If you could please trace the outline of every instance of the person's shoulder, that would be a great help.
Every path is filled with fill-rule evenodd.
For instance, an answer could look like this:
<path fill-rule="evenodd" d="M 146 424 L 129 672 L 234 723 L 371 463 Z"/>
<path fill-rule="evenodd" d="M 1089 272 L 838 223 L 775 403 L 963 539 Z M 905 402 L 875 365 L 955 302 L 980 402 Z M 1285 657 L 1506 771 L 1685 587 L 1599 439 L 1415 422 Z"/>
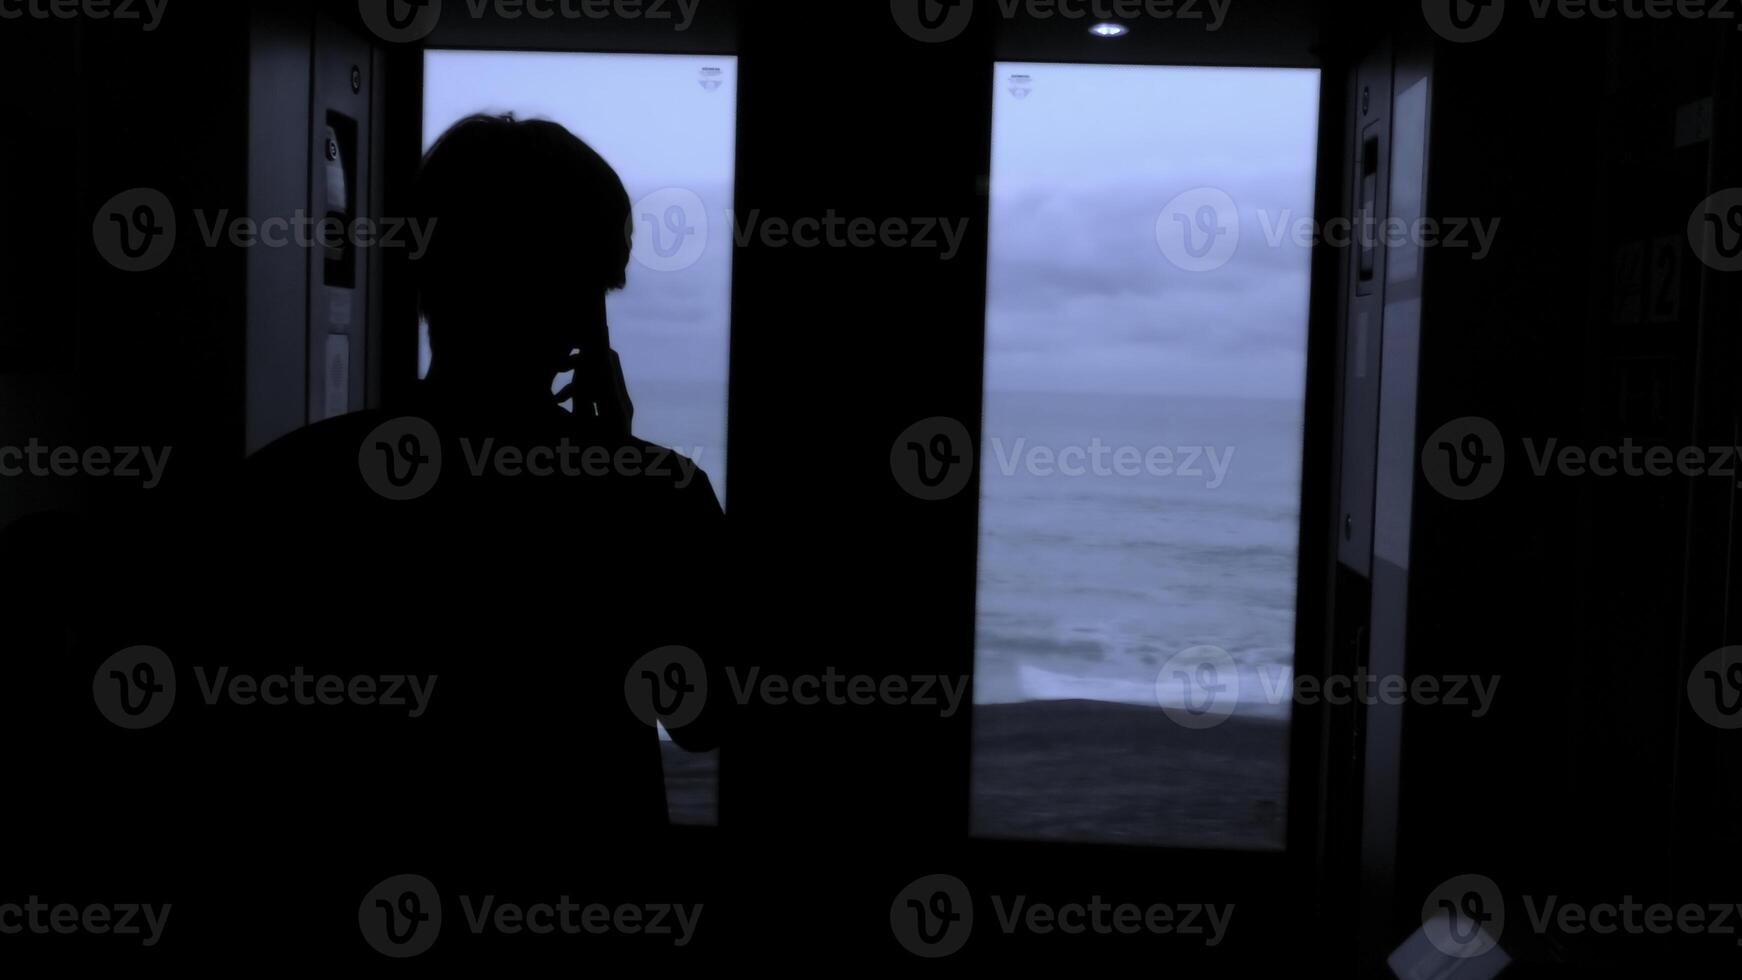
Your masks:
<path fill-rule="evenodd" d="M 387 413 L 376 409 L 336 417 L 309 425 L 289 433 L 273 441 L 250 456 L 247 463 L 252 466 L 270 466 L 307 457 L 331 452 L 341 445 L 350 444 L 353 453 L 368 433 L 387 421 Z"/>
<path fill-rule="evenodd" d="M 359 476 L 358 462 L 369 438 L 394 419 L 388 412 L 369 410 L 324 420 L 284 435 L 248 457 L 244 464 L 244 475 L 253 483 L 306 486 L 355 483 Z"/>
<path fill-rule="evenodd" d="M 717 496 L 709 475 L 699 462 L 677 451 L 639 438 L 631 437 L 624 443 L 619 451 L 626 454 L 613 461 L 622 476 L 636 478 L 653 484 L 679 504 L 696 511 L 703 517 L 719 515 L 720 508 Z"/>

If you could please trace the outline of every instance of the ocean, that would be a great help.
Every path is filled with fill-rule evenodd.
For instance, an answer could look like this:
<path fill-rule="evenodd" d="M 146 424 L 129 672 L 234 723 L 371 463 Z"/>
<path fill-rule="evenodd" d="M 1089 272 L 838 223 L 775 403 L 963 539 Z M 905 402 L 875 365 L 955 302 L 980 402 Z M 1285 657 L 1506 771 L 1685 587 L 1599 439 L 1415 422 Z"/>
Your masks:
<path fill-rule="evenodd" d="M 982 704 L 1075 699 L 1157 706 L 1157 676 L 1173 654 L 1209 645 L 1227 651 L 1241 674 L 1236 712 L 1286 718 L 1292 677 L 1303 419 L 1300 400 L 1190 398 L 1082 393 L 993 392 L 986 399 L 979 561 L 975 701 Z M 1068 459 L 1069 472 L 1051 459 Z"/>

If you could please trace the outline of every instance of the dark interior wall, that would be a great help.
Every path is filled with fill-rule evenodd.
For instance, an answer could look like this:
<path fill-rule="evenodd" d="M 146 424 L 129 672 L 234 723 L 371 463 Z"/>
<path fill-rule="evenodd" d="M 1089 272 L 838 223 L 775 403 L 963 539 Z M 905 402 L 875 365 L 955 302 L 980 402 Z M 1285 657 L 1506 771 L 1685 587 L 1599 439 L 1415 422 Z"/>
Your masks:
<path fill-rule="evenodd" d="M 948 44 L 924 45 L 899 32 L 885 4 L 813 4 L 797 19 L 776 5 L 746 4 L 741 39 L 739 209 L 792 220 L 834 213 L 851 217 L 968 220 L 963 252 L 946 263 L 932 250 L 742 248 L 735 259 L 732 419 L 732 519 L 745 565 L 744 638 L 769 672 L 962 676 L 971 668 L 977 490 L 973 485 L 949 500 L 929 503 L 906 494 L 891 476 L 891 452 L 904 429 L 929 418 L 950 417 L 978 432 L 986 245 L 990 24 Z M 722 826 L 752 841 L 751 853 L 816 855 L 780 872 L 795 894 L 829 894 L 864 902 L 863 908 L 794 908 L 801 944 L 827 945 L 832 922 L 882 922 L 888 897 L 929 869 L 944 842 L 966 833 L 968 712 L 945 719 L 919 708 L 880 707 L 757 710 L 724 770 Z"/>
<path fill-rule="evenodd" d="M 87 256 L 90 248 L 83 222 L 67 221 L 81 200 L 78 64 L 81 36 L 77 27 L 65 23 L 7 26 L 0 66 L 0 96 L 13 123 L 0 128 L 0 177 L 8 189 L 0 198 L 0 224 L 9 229 L 35 228 L 35 235 L 8 234 L 0 238 L 0 419 L 8 444 L 19 444 L 34 432 L 46 441 L 63 442 L 75 437 L 71 408 L 76 401 L 62 381 L 74 375 L 78 364 L 78 336 L 69 297 L 45 285 L 53 280 L 49 273 L 72 256 Z M 0 513 L 9 516 L 49 506 L 58 494 L 70 499 L 76 489 L 15 480 L 0 482 Z M 35 90 L 36 98 L 21 98 L 23 92 Z"/>
<path fill-rule="evenodd" d="M 172 3 L 150 31 L 140 22 L 25 17 L 0 22 L 0 99 L 5 99 L 7 122 L 0 140 L 0 224 L 8 230 L 0 250 L 0 436 L 7 445 L 153 446 L 172 450 L 165 482 L 180 485 L 208 466 L 240 457 L 242 446 L 243 265 L 240 250 L 205 246 L 201 221 L 243 214 L 247 158 L 245 4 Z M 165 263 L 149 272 L 123 272 L 102 259 L 94 245 L 93 226 L 105 204 L 120 193 L 154 188 L 173 204 L 178 242 Z M 74 510 L 139 493 L 139 481 L 80 477 L 0 481 L 0 515 L 8 519 L 46 510 Z"/>
<path fill-rule="evenodd" d="M 312 14 L 309 4 L 289 0 L 267 0 L 252 5 L 248 26 L 248 159 L 247 210 L 251 215 L 286 215 L 310 206 L 311 127 L 288 123 L 306 119 L 310 111 Z M 249 249 L 246 258 L 246 451 L 253 452 L 303 426 L 308 420 L 307 361 L 310 257 L 305 249 Z"/>
<path fill-rule="evenodd" d="M 1671 860 L 1690 891 L 1720 895 L 1742 877 L 1737 855 L 1742 854 L 1742 755 L 1733 730 L 1721 730 L 1696 717 L 1686 699 L 1677 704 L 1675 812 Z M 1713 650 L 1736 644 L 1742 627 L 1742 569 L 1737 566 L 1742 547 L 1738 480 L 1699 480 L 1688 498 L 1687 554 L 1679 652 L 1683 677 Z M 1684 288 L 1698 290 L 1698 311 L 1696 361 L 1692 376 L 1693 440 L 1696 445 L 1742 446 L 1742 289 L 1742 277 L 1688 265 L 1699 278 Z M 1742 187 L 1742 44 L 1734 33 L 1718 44 L 1711 86 L 1715 94 L 1711 125 L 1708 189 Z M 1738 467 L 1742 467 L 1742 448 L 1738 448 Z"/>
<path fill-rule="evenodd" d="M 1634 897 L 1704 901 L 1730 859 L 1712 843 L 1735 839 L 1734 796 L 1726 817 L 1712 784 L 1735 774 L 1734 747 L 1691 769 L 1689 752 L 1715 735 L 1689 714 L 1685 683 L 1693 662 L 1723 644 L 1721 615 L 1690 625 L 1688 611 L 1727 607 L 1725 542 L 1734 541 L 1734 480 L 1536 476 L 1523 440 L 1579 445 L 1711 446 L 1735 441 L 1735 289 L 1701 290 L 1712 281 L 1686 243 L 1688 218 L 1709 192 L 1735 184 L 1732 135 L 1677 145 L 1677 109 L 1709 96 L 1734 123 L 1736 45 L 1729 25 L 1693 22 L 1578 23 L 1510 15 L 1497 35 L 1472 45 L 1439 44 L 1435 51 L 1430 210 L 1436 216 L 1501 218 L 1493 254 L 1477 262 L 1469 251 L 1437 249 L 1427 258 L 1417 446 L 1451 420 L 1473 415 L 1493 421 L 1505 438 L 1505 477 L 1496 492 L 1477 501 L 1451 501 L 1418 479 L 1409 596 L 1409 668 L 1412 674 L 1477 674 L 1500 679 L 1495 709 L 1486 717 L 1413 706 L 1405 722 L 1398 929 L 1407 932 L 1428 892 L 1454 874 L 1486 873 L 1506 891 L 1608 902 Z M 1630 275 L 1619 263 L 1630 243 L 1648 258 L 1663 239 L 1680 269 L 1671 304 L 1652 294 L 1649 263 L 1642 308 L 1629 309 Z M 1600 957 L 1575 939 L 1559 950 L 1522 943 L 1515 955 L 1614 966 L 1617 951 L 1661 952 L 1662 945 L 1601 936 Z"/>

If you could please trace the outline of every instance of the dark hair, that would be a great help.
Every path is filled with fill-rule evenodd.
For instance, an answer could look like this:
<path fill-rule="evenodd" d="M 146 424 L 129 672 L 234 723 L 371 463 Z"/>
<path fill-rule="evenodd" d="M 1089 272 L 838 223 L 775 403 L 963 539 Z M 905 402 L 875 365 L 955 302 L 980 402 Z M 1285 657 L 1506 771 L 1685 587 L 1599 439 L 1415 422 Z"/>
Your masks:
<path fill-rule="evenodd" d="M 533 284 L 603 292 L 624 287 L 631 246 L 631 201 L 617 173 L 598 153 L 558 123 L 479 114 L 464 118 L 445 132 L 426 154 L 414 185 L 412 214 L 430 228 L 429 247 L 412 265 L 422 309 L 433 325 L 452 311 L 458 319 L 490 312 L 490 297 Z"/>

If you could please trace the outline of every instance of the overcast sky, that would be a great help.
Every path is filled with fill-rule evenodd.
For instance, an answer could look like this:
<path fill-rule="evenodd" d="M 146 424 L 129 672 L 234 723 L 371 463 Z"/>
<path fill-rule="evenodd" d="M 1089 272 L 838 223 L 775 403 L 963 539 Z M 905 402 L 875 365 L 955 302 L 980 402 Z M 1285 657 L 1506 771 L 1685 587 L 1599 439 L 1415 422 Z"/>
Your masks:
<path fill-rule="evenodd" d="M 1304 390 L 1309 251 L 1292 242 L 1273 248 L 1266 230 L 1311 217 L 1316 152 L 1318 73 L 1312 70 L 1133 67 L 1005 63 L 996 67 L 987 383 L 994 390 L 1086 391 L 1300 398 Z M 1177 195 L 1206 187 L 1224 191 L 1240 211 L 1238 248 L 1221 268 L 1191 272 L 1170 262 L 1158 240 L 1158 222 Z M 1178 224 L 1162 219 L 1160 233 L 1181 234 Z"/>

